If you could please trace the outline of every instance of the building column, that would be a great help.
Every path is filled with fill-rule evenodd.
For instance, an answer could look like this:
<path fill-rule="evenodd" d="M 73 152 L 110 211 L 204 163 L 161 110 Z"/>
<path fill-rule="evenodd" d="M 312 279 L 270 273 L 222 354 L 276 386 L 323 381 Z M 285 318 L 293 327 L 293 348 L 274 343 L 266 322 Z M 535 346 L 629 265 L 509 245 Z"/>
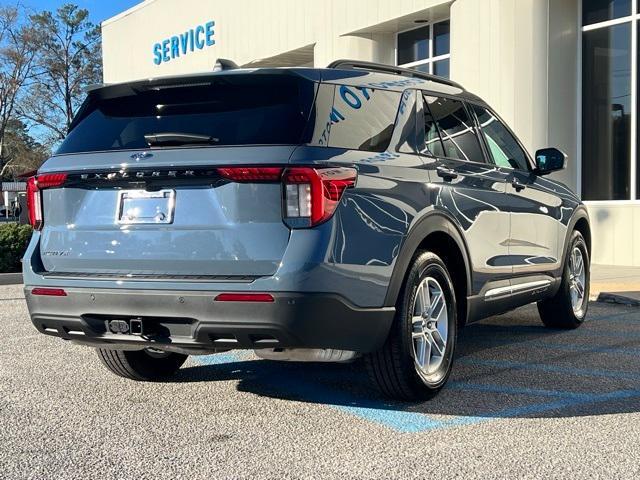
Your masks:
<path fill-rule="evenodd" d="M 576 190 L 578 165 L 577 128 L 578 42 L 578 0 L 456 0 L 451 9 L 451 77 L 487 101 L 515 131 L 532 155 L 539 148 L 554 146 L 563 149 L 571 158 L 568 170 L 553 176 Z"/>

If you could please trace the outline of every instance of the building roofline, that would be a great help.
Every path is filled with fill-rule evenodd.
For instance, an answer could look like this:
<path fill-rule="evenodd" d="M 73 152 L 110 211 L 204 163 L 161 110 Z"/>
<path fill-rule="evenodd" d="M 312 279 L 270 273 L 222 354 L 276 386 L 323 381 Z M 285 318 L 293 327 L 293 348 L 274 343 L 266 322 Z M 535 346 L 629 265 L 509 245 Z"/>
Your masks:
<path fill-rule="evenodd" d="M 101 22 L 101 27 L 104 27 L 140 10 L 145 7 L 155 2 L 157 0 L 144 0 L 130 8 L 120 13 Z"/>

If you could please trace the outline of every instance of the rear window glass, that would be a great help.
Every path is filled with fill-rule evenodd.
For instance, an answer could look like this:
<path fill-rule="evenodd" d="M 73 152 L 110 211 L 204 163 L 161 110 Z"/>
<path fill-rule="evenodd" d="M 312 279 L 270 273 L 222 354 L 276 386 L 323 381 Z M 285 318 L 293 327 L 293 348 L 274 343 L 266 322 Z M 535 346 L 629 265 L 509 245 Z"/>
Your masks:
<path fill-rule="evenodd" d="M 107 89 L 90 95 L 80 112 L 71 131 L 56 153 L 62 154 L 82 152 L 149 148 L 146 136 L 157 134 L 177 134 L 177 142 L 192 146 L 196 141 L 188 136 L 198 136 L 211 139 L 207 143 L 213 145 L 233 145 L 292 144 L 305 143 L 304 132 L 315 94 L 315 83 L 294 76 L 276 75 L 237 75 L 213 79 L 190 85 L 145 86 L 129 88 L 122 94 L 111 92 Z"/>
<path fill-rule="evenodd" d="M 401 92 L 394 92 L 378 89 L 340 85 L 322 85 L 318 100 L 318 115 L 328 115 L 328 121 L 317 121 L 316 131 L 313 136 L 313 143 L 332 147 L 375 152 L 384 152 L 389 146 L 402 96 Z M 331 108 L 328 113 L 323 111 Z M 332 103 L 332 107 L 326 107 Z"/>

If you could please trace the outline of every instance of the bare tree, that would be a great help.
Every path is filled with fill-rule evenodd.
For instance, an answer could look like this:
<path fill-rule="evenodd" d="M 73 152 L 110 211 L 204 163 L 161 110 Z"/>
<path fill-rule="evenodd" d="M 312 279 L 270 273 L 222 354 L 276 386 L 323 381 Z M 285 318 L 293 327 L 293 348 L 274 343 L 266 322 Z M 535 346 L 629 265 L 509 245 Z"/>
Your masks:
<path fill-rule="evenodd" d="M 37 170 L 50 153 L 47 147 L 34 140 L 29 133 L 27 126 L 19 120 L 11 118 L 6 127 L 4 139 L 4 163 L 0 170 L 0 180 L 9 180 L 27 172 Z"/>
<path fill-rule="evenodd" d="M 102 77 L 101 60 L 100 29 L 88 20 L 89 12 L 72 4 L 65 4 L 54 13 L 46 12 L 35 14 L 30 17 L 33 25 L 39 33 L 38 56 L 36 60 L 37 80 L 29 89 L 29 93 L 21 104 L 20 115 L 29 122 L 45 128 L 48 132 L 52 143 L 62 140 L 67 134 L 73 118 L 84 97 L 84 90 L 88 85 L 100 82 Z"/>
<path fill-rule="evenodd" d="M 33 28 L 25 23 L 18 6 L 0 6 L 0 171 L 5 163 L 5 148 L 7 127 L 16 113 L 17 104 L 24 89 L 33 78 L 35 62 L 37 51 L 35 47 L 35 36 Z"/>

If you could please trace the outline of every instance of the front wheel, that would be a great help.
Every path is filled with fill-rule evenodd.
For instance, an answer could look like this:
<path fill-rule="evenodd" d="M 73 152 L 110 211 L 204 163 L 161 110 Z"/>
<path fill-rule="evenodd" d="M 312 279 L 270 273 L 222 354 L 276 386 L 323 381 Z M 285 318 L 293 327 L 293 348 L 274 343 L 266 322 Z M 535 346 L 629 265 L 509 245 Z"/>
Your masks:
<path fill-rule="evenodd" d="M 104 365 L 113 373 L 117 375 L 128 379 L 140 381 L 154 381 L 165 380 L 176 373 L 188 357 L 187 355 L 150 349 L 131 351 L 101 349 L 96 349 L 98 356 Z"/>
<path fill-rule="evenodd" d="M 432 252 L 422 252 L 415 257 L 402 290 L 395 319 L 385 344 L 380 351 L 367 355 L 366 360 L 370 376 L 383 394 L 394 399 L 407 400 L 422 400 L 431 398 L 444 386 L 451 372 L 457 332 L 457 311 L 455 294 L 451 278 L 442 260 Z"/>
<path fill-rule="evenodd" d="M 560 288 L 554 297 L 538 302 L 538 309 L 543 323 L 546 327 L 561 329 L 575 329 L 583 323 L 587 313 L 589 297 L 590 265 L 589 253 L 584 239 L 580 232 L 574 231 L 571 238 L 567 252 Z"/>

